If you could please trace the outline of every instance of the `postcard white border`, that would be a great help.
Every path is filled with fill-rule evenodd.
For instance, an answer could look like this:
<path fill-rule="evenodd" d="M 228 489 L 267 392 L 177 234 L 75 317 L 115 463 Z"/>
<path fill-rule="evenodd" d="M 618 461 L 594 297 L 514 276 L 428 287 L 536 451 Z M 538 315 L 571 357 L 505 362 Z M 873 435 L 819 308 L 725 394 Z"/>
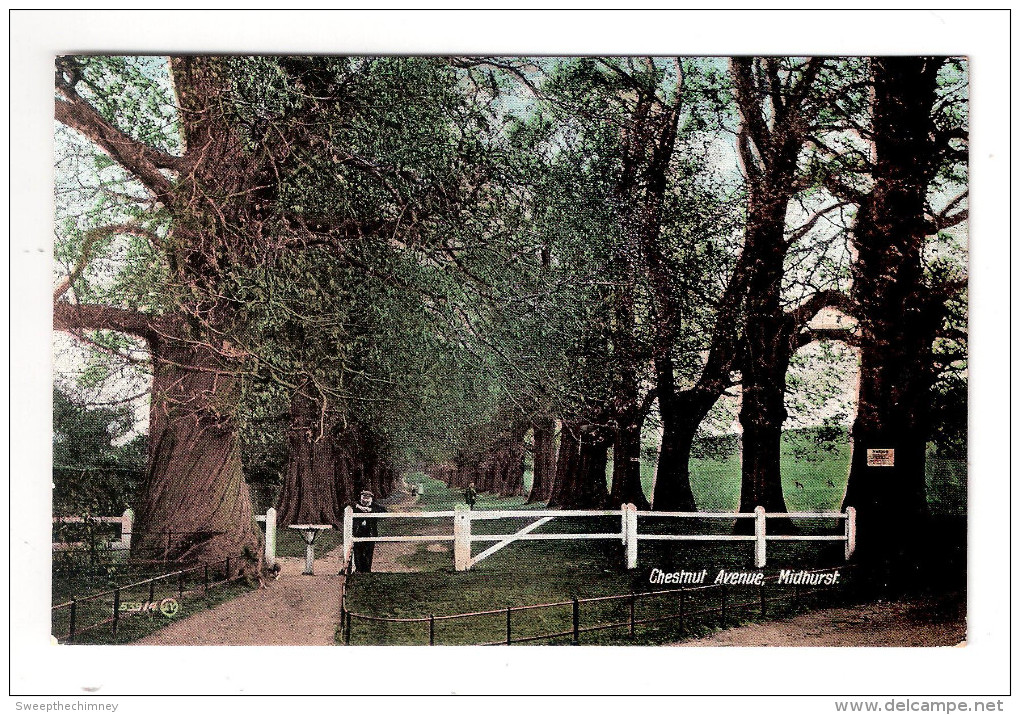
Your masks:
<path fill-rule="evenodd" d="M 323 693 L 634 693 L 780 693 L 1002 693 L 1009 685 L 1009 568 L 1009 405 L 1004 388 L 1009 376 L 1009 131 L 1009 14 L 971 11 L 463 11 L 208 12 L 190 11 L 55 11 L 14 11 L 11 17 L 10 129 L 11 133 L 11 432 L 11 692 L 78 694 L 82 687 L 99 687 L 102 693 Z M 421 649 L 169 648 L 51 647 L 48 636 L 49 467 L 52 217 L 52 61 L 55 54 L 92 51 L 175 52 L 590 54 L 966 54 L 971 58 L 972 128 L 971 288 L 970 645 L 957 649 L 750 649 L 618 648 Z M 145 701 L 147 712 L 176 711 L 186 703 Z M 242 704 L 258 710 L 283 707 L 273 699 Z M 799 700 L 786 710 L 795 713 L 809 701 Z M 140 701 L 119 699 L 128 712 Z"/>

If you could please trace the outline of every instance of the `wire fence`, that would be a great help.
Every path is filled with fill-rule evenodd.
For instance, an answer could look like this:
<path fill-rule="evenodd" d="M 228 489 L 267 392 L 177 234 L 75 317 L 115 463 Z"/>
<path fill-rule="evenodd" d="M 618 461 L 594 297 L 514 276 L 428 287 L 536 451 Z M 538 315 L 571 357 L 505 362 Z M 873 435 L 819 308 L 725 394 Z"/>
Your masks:
<path fill-rule="evenodd" d="M 126 560 L 129 554 L 133 563 L 145 562 L 166 564 L 181 560 L 190 548 L 224 533 L 220 531 L 182 531 L 174 530 L 140 531 L 122 527 L 116 523 L 120 518 L 85 519 L 60 517 L 54 520 L 53 560 L 55 569 L 62 569 L 66 563 L 73 570 L 82 556 L 96 562 L 115 562 Z"/>
<path fill-rule="evenodd" d="M 360 645 L 390 643 L 430 645 L 508 645 L 568 639 L 571 644 L 580 646 L 583 634 L 617 630 L 627 637 L 635 637 L 639 628 L 648 628 L 657 624 L 673 623 L 680 636 L 696 623 L 723 627 L 752 617 L 767 618 L 771 604 L 788 603 L 798 606 L 821 595 L 831 596 L 840 592 L 831 585 L 821 585 L 838 572 L 841 576 L 851 570 L 845 567 L 837 569 L 820 569 L 797 571 L 808 584 L 780 584 L 780 575 L 764 577 L 759 585 L 737 586 L 724 583 L 582 598 L 464 613 L 405 618 L 386 617 L 353 612 L 346 607 L 346 590 L 341 596 L 341 632 L 344 645 Z M 464 632 L 480 634 L 501 634 L 499 639 L 466 640 Z M 469 622 L 460 633 L 452 632 L 448 625 Z M 844 586 L 846 580 L 832 579 Z"/>
<path fill-rule="evenodd" d="M 73 643 L 84 634 L 109 626 L 111 636 L 116 637 L 124 619 L 139 613 L 160 613 L 165 616 L 175 615 L 182 599 L 186 596 L 201 593 L 236 580 L 237 575 L 232 575 L 231 563 L 238 564 L 238 559 L 227 558 L 221 561 L 202 563 L 103 591 L 75 597 L 51 607 L 52 634 L 60 643 Z"/>

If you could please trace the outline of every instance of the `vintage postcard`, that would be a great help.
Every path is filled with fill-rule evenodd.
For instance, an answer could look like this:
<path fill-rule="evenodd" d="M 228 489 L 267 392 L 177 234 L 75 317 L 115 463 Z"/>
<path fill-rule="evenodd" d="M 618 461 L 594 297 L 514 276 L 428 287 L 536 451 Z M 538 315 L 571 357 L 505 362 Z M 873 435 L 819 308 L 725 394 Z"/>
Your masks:
<path fill-rule="evenodd" d="M 668 659 L 688 647 L 967 647 L 968 640 L 968 450 L 971 60 L 964 52 L 770 54 L 594 52 L 170 52 L 88 51 L 53 55 L 52 492 L 49 624 L 51 643 L 72 654 L 94 646 L 325 646 L 329 662 L 349 662 L 347 648 L 374 659 L 393 646 L 414 646 L 413 660 L 440 646 L 490 646 L 546 652 L 553 646 L 653 646 Z"/>

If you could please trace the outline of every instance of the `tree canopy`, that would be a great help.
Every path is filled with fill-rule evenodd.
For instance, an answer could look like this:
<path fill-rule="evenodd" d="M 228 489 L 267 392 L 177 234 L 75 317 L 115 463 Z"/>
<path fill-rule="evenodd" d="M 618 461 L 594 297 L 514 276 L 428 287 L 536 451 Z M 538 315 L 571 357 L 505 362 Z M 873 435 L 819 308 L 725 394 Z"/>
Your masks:
<path fill-rule="evenodd" d="M 56 62 L 57 209 L 54 325 L 84 345 L 57 364 L 77 362 L 77 374 L 61 386 L 82 395 L 117 392 L 129 404 L 148 403 L 146 472 L 137 498 L 140 546 L 164 545 L 176 559 L 260 553 L 253 512 L 278 503 L 285 520 L 337 522 L 343 506 L 362 486 L 387 494 L 407 472 L 426 470 L 453 483 L 518 494 L 529 449 L 534 473 L 531 499 L 567 507 L 630 503 L 666 510 L 696 510 L 688 466 L 700 437 L 731 431 L 719 402 L 739 396 L 743 473 L 741 507 L 784 511 L 779 456 L 781 430 L 794 424 L 847 426 L 857 403 L 847 391 L 858 349 L 869 356 L 883 304 L 867 287 L 887 256 L 868 252 L 880 227 L 910 225 L 917 258 L 898 275 L 928 297 L 934 327 L 905 348 L 921 380 L 922 439 L 959 452 L 966 361 L 966 64 L 933 57 L 919 70 L 930 88 L 913 116 L 898 115 L 885 103 L 911 68 L 875 58 L 208 57 L 68 56 Z M 898 166 L 916 180 L 920 202 L 909 216 L 882 197 Z M 638 467 L 650 425 L 659 447 L 654 490 L 644 493 Z M 902 137 L 923 115 L 931 146 L 923 168 L 909 163 L 922 151 Z M 62 432 L 74 428 L 71 408 L 59 410 Z M 907 339 L 894 330 L 880 344 Z"/>

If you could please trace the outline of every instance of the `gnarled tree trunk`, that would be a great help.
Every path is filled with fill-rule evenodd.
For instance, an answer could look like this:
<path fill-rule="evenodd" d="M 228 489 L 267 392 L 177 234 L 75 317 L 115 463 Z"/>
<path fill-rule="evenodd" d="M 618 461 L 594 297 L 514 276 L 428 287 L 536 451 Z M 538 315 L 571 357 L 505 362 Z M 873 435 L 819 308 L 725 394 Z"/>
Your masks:
<path fill-rule="evenodd" d="M 931 392 L 934 379 L 933 344 L 944 319 L 944 303 L 926 287 L 921 253 L 926 235 L 932 232 L 925 218 L 926 195 L 938 164 L 937 132 L 932 119 L 940 61 L 933 58 L 873 58 L 872 64 L 875 87 L 874 113 L 875 183 L 871 193 L 862 200 L 853 234 L 857 255 L 853 268 L 853 297 L 858 305 L 861 329 L 861 369 L 857 415 L 852 429 L 853 449 L 847 492 L 843 504 L 858 509 L 858 558 L 885 567 L 886 582 L 911 583 L 911 571 L 918 567 L 918 545 L 928 515 L 925 488 L 925 450 L 930 431 Z M 871 450 L 893 450 L 882 460 Z"/>
<path fill-rule="evenodd" d="M 342 526 L 343 509 L 350 499 L 351 488 L 347 461 L 335 442 L 335 420 L 327 410 L 324 414 L 322 401 L 299 392 L 292 396 L 290 410 L 291 417 L 288 438 L 289 449 L 287 466 L 278 506 L 280 524 L 328 524 L 338 527 Z"/>
<path fill-rule="evenodd" d="M 549 503 L 550 507 L 569 509 L 598 509 L 604 506 L 608 498 L 606 483 L 606 470 L 608 463 L 608 450 L 612 443 L 612 435 L 605 427 L 572 421 L 564 421 L 562 425 L 560 445 L 555 481 Z"/>
<path fill-rule="evenodd" d="M 150 558 L 153 553 L 170 559 L 216 561 L 246 554 L 258 561 L 261 537 L 255 522 L 249 488 L 242 473 L 238 438 L 231 413 L 236 389 L 234 376 L 223 372 L 220 358 L 207 346 L 160 339 L 155 345 L 149 470 L 138 504 L 132 546 L 140 556 Z"/>
<path fill-rule="evenodd" d="M 528 503 L 545 502 L 549 500 L 555 476 L 556 464 L 555 421 L 552 417 L 543 416 L 533 420 L 533 476 L 532 485 L 528 498 Z"/>
<path fill-rule="evenodd" d="M 255 523 L 250 490 L 243 476 L 233 411 L 237 397 L 236 377 L 225 360 L 226 350 L 192 339 L 183 316 L 152 316 L 129 310 L 61 302 L 54 305 L 54 328 L 70 332 L 105 329 L 129 334 L 146 339 L 152 356 L 153 382 L 150 409 L 149 468 L 137 505 L 132 548 L 140 557 L 214 561 L 231 558 L 238 569 L 246 567 L 239 557 L 247 554 L 255 565 L 261 561 L 261 534 Z"/>

